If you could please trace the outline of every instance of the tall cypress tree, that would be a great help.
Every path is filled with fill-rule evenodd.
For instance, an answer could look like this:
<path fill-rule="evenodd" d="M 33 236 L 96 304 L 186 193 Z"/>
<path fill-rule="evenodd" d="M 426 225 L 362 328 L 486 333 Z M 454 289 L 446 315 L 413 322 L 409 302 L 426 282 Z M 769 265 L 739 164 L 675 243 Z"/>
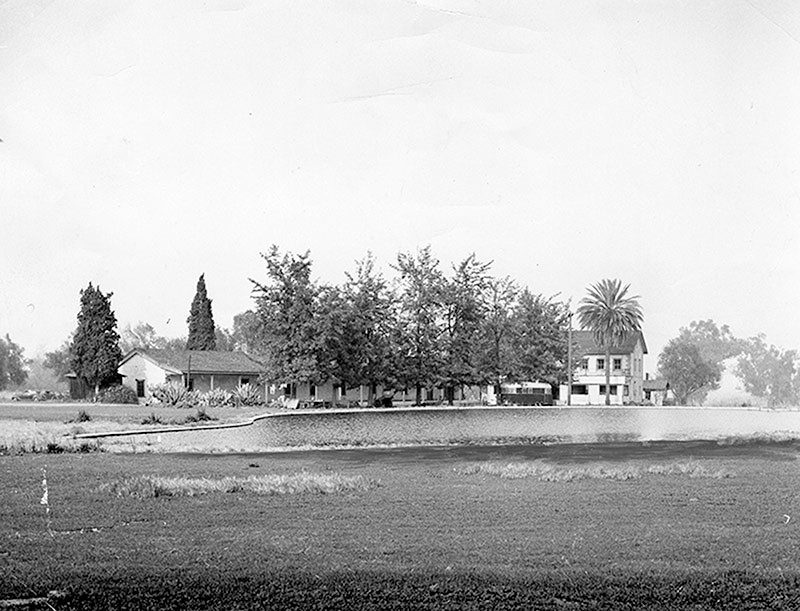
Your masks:
<path fill-rule="evenodd" d="M 212 312 L 211 301 L 207 296 L 204 273 L 198 279 L 196 293 L 191 305 L 190 314 L 187 320 L 189 331 L 186 350 L 215 350 L 216 344 L 215 327 Z"/>
<path fill-rule="evenodd" d="M 70 364 L 75 374 L 98 393 L 99 389 L 114 382 L 118 376 L 117 369 L 122 356 L 119 346 L 119 336 L 116 329 L 117 321 L 110 304 L 111 293 L 104 295 L 99 286 L 95 288 L 90 282 L 88 287 L 81 291 L 80 308 L 78 315 L 78 325 L 70 347 Z"/>

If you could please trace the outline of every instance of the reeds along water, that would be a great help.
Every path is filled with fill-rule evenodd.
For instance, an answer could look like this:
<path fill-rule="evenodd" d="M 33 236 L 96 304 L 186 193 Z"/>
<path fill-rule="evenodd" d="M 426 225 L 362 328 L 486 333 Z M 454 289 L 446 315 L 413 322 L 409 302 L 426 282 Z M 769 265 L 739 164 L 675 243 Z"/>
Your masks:
<path fill-rule="evenodd" d="M 370 410 L 344 412 L 282 413 L 256 421 L 252 426 L 235 429 L 160 435 L 157 445 L 168 448 L 222 451 L 266 451 L 271 449 L 400 445 L 583 443 L 649 441 L 726 440 L 756 438 L 779 439 L 800 438 L 800 411 L 770 411 L 743 409 L 659 408 L 575 408 L 465 408 Z"/>

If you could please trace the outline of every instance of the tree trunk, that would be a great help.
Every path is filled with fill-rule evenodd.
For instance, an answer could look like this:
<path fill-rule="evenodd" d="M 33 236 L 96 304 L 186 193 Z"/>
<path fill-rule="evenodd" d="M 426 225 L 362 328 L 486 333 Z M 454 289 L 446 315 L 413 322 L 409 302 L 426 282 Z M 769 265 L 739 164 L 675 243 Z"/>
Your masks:
<path fill-rule="evenodd" d="M 605 362 L 606 374 L 606 393 L 605 402 L 606 406 L 610 406 L 610 375 L 611 371 L 610 354 L 610 346 L 606 346 L 606 358 Z"/>
<path fill-rule="evenodd" d="M 418 405 L 416 406 L 422 405 L 422 389 L 421 385 L 417 382 L 415 390 L 416 392 L 416 396 L 415 405 Z"/>

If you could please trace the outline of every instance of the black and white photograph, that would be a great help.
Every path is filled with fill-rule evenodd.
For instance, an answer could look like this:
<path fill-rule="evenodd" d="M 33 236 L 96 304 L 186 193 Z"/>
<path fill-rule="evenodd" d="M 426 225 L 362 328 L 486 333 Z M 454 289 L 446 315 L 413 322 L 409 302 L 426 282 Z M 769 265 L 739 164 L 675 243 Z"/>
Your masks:
<path fill-rule="evenodd" d="M 800 4 L 791 0 L 173 0 L 0 0 L 0 609 L 119 610 L 797 610 L 800 604 Z"/>

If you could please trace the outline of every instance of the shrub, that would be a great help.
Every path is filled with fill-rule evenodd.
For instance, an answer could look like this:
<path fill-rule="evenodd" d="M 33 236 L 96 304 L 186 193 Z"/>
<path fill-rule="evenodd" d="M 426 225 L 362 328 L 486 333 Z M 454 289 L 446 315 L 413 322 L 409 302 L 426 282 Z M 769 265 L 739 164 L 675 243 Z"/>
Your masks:
<path fill-rule="evenodd" d="M 223 389 L 216 388 L 208 391 L 200 396 L 200 405 L 210 407 L 218 407 L 233 404 L 234 401 L 232 393 Z"/>
<path fill-rule="evenodd" d="M 71 422 L 77 423 L 88 422 L 92 420 L 91 416 L 84 410 L 80 410 L 75 419 Z"/>
<path fill-rule="evenodd" d="M 264 398 L 262 393 L 257 386 L 256 387 L 248 383 L 238 385 L 236 389 L 233 392 L 233 397 L 237 405 L 250 406 L 263 404 Z"/>
<path fill-rule="evenodd" d="M 180 382 L 170 382 L 170 383 L 155 385 L 150 387 L 150 392 L 157 402 L 168 406 L 179 407 L 192 407 L 200 403 L 200 393 L 195 391 L 189 392 Z"/>
<path fill-rule="evenodd" d="M 127 386 L 119 384 L 119 385 L 112 386 L 102 391 L 100 397 L 100 401 L 104 403 L 121 404 L 138 404 L 138 398 L 135 390 Z"/>
<path fill-rule="evenodd" d="M 196 415 L 191 415 L 186 417 L 184 421 L 186 423 L 197 423 L 201 422 L 214 421 L 218 419 L 206 413 L 205 408 L 201 408 L 197 410 Z"/>
<path fill-rule="evenodd" d="M 146 425 L 159 424 L 163 424 L 163 420 L 152 411 L 151 414 L 142 420 L 140 424 Z"/>

